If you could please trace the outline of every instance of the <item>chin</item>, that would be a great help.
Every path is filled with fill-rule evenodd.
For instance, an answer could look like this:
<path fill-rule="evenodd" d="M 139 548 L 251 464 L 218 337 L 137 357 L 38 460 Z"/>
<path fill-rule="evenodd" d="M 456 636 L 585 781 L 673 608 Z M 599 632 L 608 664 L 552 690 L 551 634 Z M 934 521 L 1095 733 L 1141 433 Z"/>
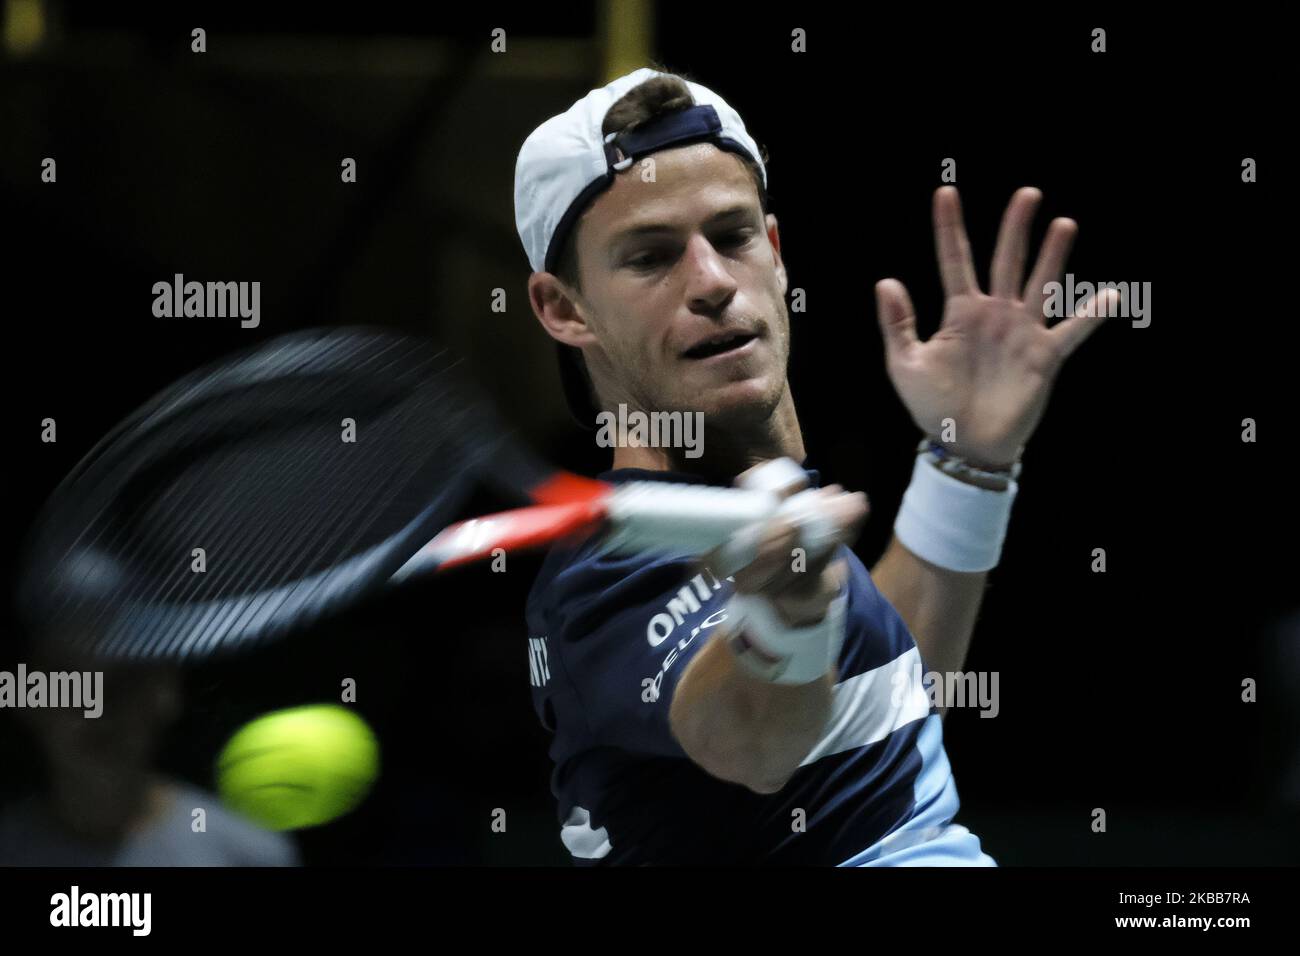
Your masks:
<path fill-rule="evenodd" d="M 779 404 L 783 390 L 781 384 L 764 376 L 726 384 L 699 394 L 697 408 L 704 412 L 706 425 L 710 427 L 724 427 L 756 424 L 766 421 L 773 413 Z"/>

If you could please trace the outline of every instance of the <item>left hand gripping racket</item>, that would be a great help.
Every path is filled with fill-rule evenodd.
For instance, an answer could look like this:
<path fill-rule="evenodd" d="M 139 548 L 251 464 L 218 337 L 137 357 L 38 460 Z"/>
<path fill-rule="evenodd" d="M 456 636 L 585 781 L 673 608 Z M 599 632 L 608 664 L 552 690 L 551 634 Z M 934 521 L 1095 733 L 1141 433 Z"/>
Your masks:
<path fill-rule="evenodd" d="M 531 455 L 512 436 L 452 357 L 427 342 L 368 327 L 288 334 L 187 376 L 137 410 L 98 443 L 54 492 L 33 529 L 20 586 L 20 603 L 40 633 L 112 658 L 184 660 L 207 657 L 285 635 L 404 579 L 579 534 L 602 534 L 605 548 L 701 554 L 717 548 L 726 574 L 745 564 L 747 546 L 736 532 L 786 510 L 798 521 L 797 496 L 784 502 L 773 492 L 651 482 L 612 485 L 560 471 Z M 528 507 L 457 522 L 475 489 L 488 487 Z"/>

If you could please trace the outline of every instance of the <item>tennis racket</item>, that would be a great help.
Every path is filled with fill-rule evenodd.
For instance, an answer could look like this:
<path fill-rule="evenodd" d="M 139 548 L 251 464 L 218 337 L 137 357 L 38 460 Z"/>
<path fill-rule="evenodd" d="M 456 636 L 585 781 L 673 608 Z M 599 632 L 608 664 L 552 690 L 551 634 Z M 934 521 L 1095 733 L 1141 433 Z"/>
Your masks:
<path fill-rule="evenodd" d="M 735 534 L 785 510 L 815 538 L 829 530 L 772 492 L 656 482 L 605 483 L 558 470 L 519 443 L 453 356 L 424 340 L 372 328 L 345 328 L 288 334 L 188 375 L 142 406 L 101 440 L 56 489 L 33 528 L 19 600 L 40 633 L 111 658 L 190 660 L 243 649 L 293 632 L 402 581 L 508 551 L 547 545 L 568 537 L 597 534 L 609 550 L 665 550 L 694 556 L 712 551 L 725 574 L 753 559 L 754 537 Z M 486 487 L 522 507 L 459 521 L 473 493 Z"/>

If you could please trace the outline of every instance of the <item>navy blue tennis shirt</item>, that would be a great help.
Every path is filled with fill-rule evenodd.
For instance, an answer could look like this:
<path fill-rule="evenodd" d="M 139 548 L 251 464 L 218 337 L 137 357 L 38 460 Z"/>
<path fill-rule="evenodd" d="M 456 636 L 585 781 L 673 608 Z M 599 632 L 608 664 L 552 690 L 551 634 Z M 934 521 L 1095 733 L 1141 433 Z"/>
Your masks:
<path fill-rule="evenodd" d="M 845 634 L 826 732 L 781 791 L 763 795 L 712 776 L 689 758 L 669 730 L 669 709 L 674 691 L 689 662 L 723 622 L 734 583 L 697 569 L 687 554 L 601 555 L 595 541 L 551 550 L 534 583 L 527 604 L 529 669 L 534 709 L 551 736 L 552 781 L 563 841 L 577 864 L 995 865 L 965 828 L 952 823 L 959 802 L 942 741 L 942 721 L 924 689 L 921 656 L 902 619 L 875 586 L 859 558 L 841 545 L 850 568 Z M 599 476 L 606 481 L 654 480 L 706 483 L 695 475 L 621 468 Z M 808 471 L 811 486 L 819 484 L 818 472 Z"/>

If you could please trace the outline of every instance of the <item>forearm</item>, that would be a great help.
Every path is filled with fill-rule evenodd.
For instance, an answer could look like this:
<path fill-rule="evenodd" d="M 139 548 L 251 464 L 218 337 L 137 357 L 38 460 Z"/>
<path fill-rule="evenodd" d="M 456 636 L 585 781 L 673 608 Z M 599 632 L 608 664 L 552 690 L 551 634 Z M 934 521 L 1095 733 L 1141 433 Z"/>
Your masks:
<path fill-rule="evenodd" d="M 895 537 L 891 537 L 890 545 L 870 573 L 876 586 L 898 612 L 914 638 L 927 669 L 943 672 L 961 671 L 965 661 L 987 581 L 987 572 L 963 573 L 940 568 L 914 555 Z"/>
<path fill-rule="evenodd" d="M 988 580 L 988 571 L 956 570 L 952 568 L 988 568 L 997 563 L 1019 472 L 1018 463 L 971 466 L 960 459 L 942 475 L 931 453 L 918 459 L 887 549 L 871 572 L 871 577 L 912 633 L 928 671 L 955 672 L 963 670 Z M 901 531 L 917 552 L 898 538 Z"/>
<path fill-rule="evenodd" d="M 675 690 L 670 710 L 670 726 L 678 741 L 691 759 L 716 777 L 744 785 L 760 793 L 777 792 L 793 774 L 823 734 L 831 712 L 834 671 L 811 683 L 795 685 L 770 683 L 751 674 L 739 661 L 722 634 L 713 637 L 693 658 Z"/>

